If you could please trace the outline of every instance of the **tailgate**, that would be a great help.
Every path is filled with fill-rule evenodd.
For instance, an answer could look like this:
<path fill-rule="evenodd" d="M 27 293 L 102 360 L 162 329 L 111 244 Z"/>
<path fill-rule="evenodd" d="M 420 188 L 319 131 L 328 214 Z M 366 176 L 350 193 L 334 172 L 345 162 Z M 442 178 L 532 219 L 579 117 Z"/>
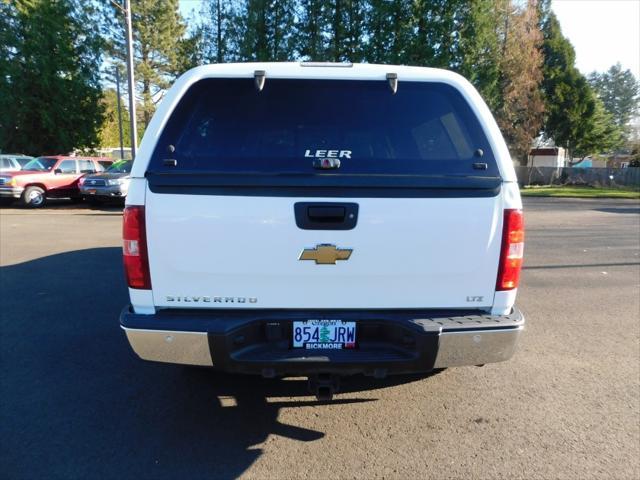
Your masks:
<path fill-rule="evenodd" d="M 336 198 L 326 199 L 156 194 L 147 190 L 146 203 L 147 230 L 154 302 L 157 307 L 206 308 L 450 308 L 489 307 L 493 301 L 501 237 L 501 209 L 500 196 L 481 198 L 383 198 L 347 199 L 359 205 L 356 227 L 350 230 L 303 230 L 296 225 L 294 206 L 296 202 L 316 203 L 335 202 Z M 350 257 L 332 264 L 318 264 L 313 260 L 299 260 L 303 249 L 312 250 L 322 244 L 334 245 L 339 249 L 352 249 Z"/>

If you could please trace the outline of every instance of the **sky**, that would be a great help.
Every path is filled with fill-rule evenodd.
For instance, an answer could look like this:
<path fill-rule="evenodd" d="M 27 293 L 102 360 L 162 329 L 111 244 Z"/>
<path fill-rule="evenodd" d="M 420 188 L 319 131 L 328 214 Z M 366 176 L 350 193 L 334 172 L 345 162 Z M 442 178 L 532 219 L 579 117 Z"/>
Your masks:
<path fill-rule="evenodd" d="M 640 80 L 640 0 L 552 0 L 552 8 L 558 18 L 564 35 L 571 41 L 576 51 L 576 67 L 585 74 L 595 71 L 604 71 L 617 62 L 621 63 L 624 69 L 630 69 Z"/>
<path fill-rule="evenodd" d="M 630 69 L 640 80 L 640 0 L 552 0 L 552 8 L 560 22 L 563 33 L 572 43 L 576 51 L 576 66 L 582 72 L 587 74 L 593 71 L 605 71 L 617 62 L 621 63 L 624 69 Z M 201 0 L 180 0 L 180 10 L 185 18 L 189 18 L 192 10 L 200 11 Z"/>

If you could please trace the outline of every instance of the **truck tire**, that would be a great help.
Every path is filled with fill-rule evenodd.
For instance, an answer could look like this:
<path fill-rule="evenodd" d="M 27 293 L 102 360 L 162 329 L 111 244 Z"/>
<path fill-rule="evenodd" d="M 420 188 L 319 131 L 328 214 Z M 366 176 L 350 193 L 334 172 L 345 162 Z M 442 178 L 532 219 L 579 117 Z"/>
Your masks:
<path fill-rule="evenodd" d="M 44 206 L 46 202 L 46 197 L 45 192 L 42 188 L 35 186 L 26 187 L 20 199 L 22 206 L 29 208 L 38 208 Z"/>

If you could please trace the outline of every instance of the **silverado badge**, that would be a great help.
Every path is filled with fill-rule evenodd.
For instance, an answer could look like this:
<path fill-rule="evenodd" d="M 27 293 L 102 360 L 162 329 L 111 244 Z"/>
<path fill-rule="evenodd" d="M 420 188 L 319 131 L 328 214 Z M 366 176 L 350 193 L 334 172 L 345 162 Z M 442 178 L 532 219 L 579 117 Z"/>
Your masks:
<path fill-rule="evenodd" d="M 304 249 L 299 256 L 299 260 L 314 260 L 316 264 L 331 264 L 335 265 L 337 260 L 347 260 L 351 257 L 352 249 L 341 249 L 331 244 L 318 244 L 315 248 L 309 249 Z"/>

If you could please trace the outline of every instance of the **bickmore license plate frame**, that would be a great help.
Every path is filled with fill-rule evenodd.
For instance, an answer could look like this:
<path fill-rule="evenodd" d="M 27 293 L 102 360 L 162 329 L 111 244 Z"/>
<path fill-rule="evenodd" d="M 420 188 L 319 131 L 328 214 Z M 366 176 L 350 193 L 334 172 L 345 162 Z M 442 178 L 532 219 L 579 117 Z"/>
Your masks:
<path fill-rule="evenodd" d="M 294 321 L 292 325 L 292 348 L 297 349 L 317 350 L 356 349 L 356 322 L 352 321 L 311 319 L 302 321 Z"/>

